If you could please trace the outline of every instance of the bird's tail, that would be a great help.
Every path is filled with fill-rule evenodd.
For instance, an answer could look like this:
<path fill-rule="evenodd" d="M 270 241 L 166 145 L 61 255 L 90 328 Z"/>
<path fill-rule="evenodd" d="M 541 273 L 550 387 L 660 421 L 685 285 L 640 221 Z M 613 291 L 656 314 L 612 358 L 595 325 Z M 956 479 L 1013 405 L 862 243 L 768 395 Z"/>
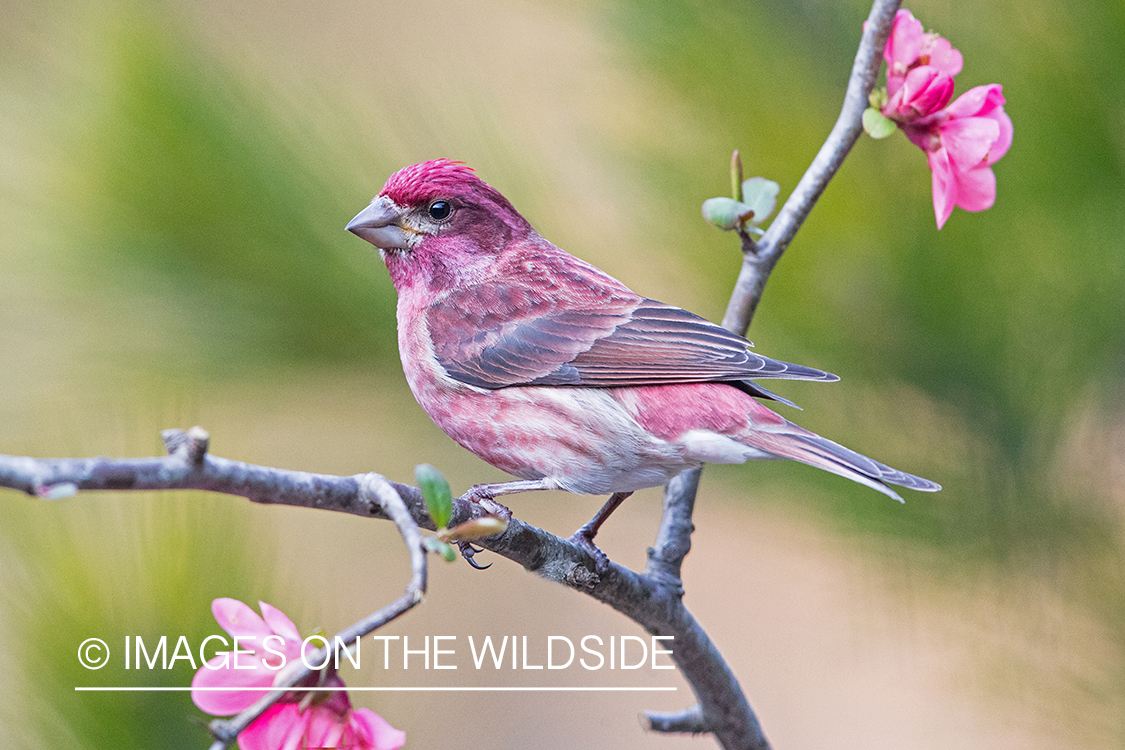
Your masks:
<path fill-rule="evenodd" d="M 933 492 L 942 489 L 937 483 L 893 468 L 874 460 L 784 419 L 783 425 L 771 426 L 769 430 L 750 429 L 736 437 L 742 444 L 778 457 L 798 461 L 833 473 L 872 488 L 902 502 L 902 498 L 887 485 L 896 485 L 919 491 Z"/>

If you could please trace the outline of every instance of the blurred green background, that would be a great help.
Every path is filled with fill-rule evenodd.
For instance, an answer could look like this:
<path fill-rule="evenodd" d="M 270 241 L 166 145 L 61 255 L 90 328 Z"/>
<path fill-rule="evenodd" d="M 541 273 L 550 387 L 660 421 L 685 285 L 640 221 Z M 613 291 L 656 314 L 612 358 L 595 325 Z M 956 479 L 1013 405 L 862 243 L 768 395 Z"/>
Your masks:
<path fill-rule="evenodd" d="M 464 160 L 512 200 L 544 235 L 650 296 L 720 319 L 740 261 L 735 240 L 701 221 L 699 203 L 726 190 L 729 151 L 740 148 L 746 168 L 792 189 L 835 120 L 867 6 L 860 2 L 640 2 L 633 0 L 466 2 L 66 2 L 6 0 L 0 49 L 0 453 L 43 456 L 156 455 L 161 428 L 204 424 L 219 456 L 334 474 L 374 470 L 406 482 L 423 460 L 443 468 L 457 490 L 502 476 L 445 439 L 411 400 L 396 358 L 393 290 L 373 249 L 341 229 L 399 166 L 441 156 Z M 926 2 L 907 5 L 965 54 L 957 89 L 1002 82 L 1015 128 L 1014 147 L 998 165 L 997 206 L 935 228 L 925 158 L 903 138 L 860 141 L 774 274 L 750 334 L 761 352 L 840 373 L 839 385 L 785 384 L 780 391 L 803 405 L 800 424 L 946 487 L 897 505 L 866 489 L 798 465 L 715 466 L 706 473 L 686 580 L 689 602 L 733 665 L 777 747 L 1120 747 L 1125 740 L 1125 409 L 1125 6 L 1114 1 Z M 187 685 L 192 670 L 86 672 L 73 657 L 82 639 L 217 633 L 208 605 L 218 595 L 273 602 L 305 631 L 340 628 L 399 594 L 407 568 L 390 525 L 198 494 L 88 495 L 48 504 L 10 493 L 0 496 L 0 731 L 17 747 L 205 747 L 201 716 L 184 693 L 74 693 L 75 685 Z M 646 684 L 679 684 L 680 692 L 660 698 L 426 693 L 360 694 L 420 748 L 456 739 L 500 747 L 685 746 L 689 740 L 646 736 L 635 727 L 638 710 L 683 707 L 692 701 L 679 680 L 660 672 Z M 602 607 L 499 562 L 485 575 L 459 565 L 438 568 L 427 604 L 387 631 L 400 634 L 637 634 L 637 628 Z M 639 568 L 660 516 L 657 490 L 632 499 L 603 535 L 610 556 Z M 513 499 L 517 515 L 565 535 L 591 515 L 599 500 L 554 494 Z M 542 684 L 521 674 L 479 675 L 464 669 L 435 676 L 418 670 L 345 674 L 350 684 Z M 559 683 L 587 684 L 592 675 L 564 674 Z"/>

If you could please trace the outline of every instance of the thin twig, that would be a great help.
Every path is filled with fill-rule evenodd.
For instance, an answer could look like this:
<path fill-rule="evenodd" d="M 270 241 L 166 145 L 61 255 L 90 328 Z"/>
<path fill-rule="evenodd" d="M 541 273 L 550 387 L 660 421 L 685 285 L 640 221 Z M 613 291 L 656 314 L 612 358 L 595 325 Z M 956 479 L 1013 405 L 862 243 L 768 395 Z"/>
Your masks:
<path fill-rule="evenodd" d="M 395 619 L 422 601 L 427 583 L 427 562 L 420 532 L 403 500 L 387 480 L 380 475 L 372 473 L 359 477 L 359 494 L 362 500 L 379 509 L 395 523 L 408 549 L 412 570 L 412 578 L 403 595 L 390 604 L 337 634 L 329 643 L 336 649 L 356 641 Z M 209 750 L 227 750 L 235 741 L 241 732 L 291 691 L 285 689 L 301 685 L 316 672 L 305 663 L 327 663 L 330 648 L 326 647 L 297 662 L 278 677 L 277 690 L 269 692 L 251 706 L 230 719 L 215 719 L 208 726 L 215 739 Z"/>
<path fill-rule="evenodd" d="M 728 330 L 745 335 L 771 272 L 862 132 L 862 113 L 866 108 L 880 68 L 883 50 L 901 0 L 875 0 L 865 26 L 851 72 L 841 112 L 829 135 L 796 187 L 758 243 L 756 252 L 744 254 L 741 270 L 722 322 Z"/>
<path fill-rule="evenodd" d="M 680 733 L 699 734 L 708 732 L 707 724 L 698 704 L 684 710 L 675 712 L 662 712 L 648 711 L 642 717 L 642 726 L 651 731 L 666 733 Z"/>

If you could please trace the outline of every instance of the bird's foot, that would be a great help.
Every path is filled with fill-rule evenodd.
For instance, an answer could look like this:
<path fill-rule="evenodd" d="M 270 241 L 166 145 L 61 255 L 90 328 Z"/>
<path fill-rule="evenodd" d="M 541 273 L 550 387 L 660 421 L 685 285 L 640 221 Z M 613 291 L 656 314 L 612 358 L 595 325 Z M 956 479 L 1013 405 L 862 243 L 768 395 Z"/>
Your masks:
<path fill-rule="evenodd" d="M 610 562 L 608 556 L 594 544 L 593 540 L 601 526 L 608 518 L 632 492 L 615 492 L 607 501 L 591 520 L 572 535 L 570 541 L 580 548 L 589 553 L 595 560 L 595 572 L 599 577 L 608 572 Z"/>
<path fill-rule="evenodd" d="M 511 510 L 506 506 L 498 502 L 492 497 L 485 496 L 472 501 L 477 503 L 488 515 L 497 516 L 510 523 L 513 515 Z"/>
<path fill-rule="evenodd" d="M 528 482 L 512 482 L 508 483 L 474 485 L 460 498 L 478 506 L 488 515 L 497 517 L 508 523 L 512 522 L 513 514 L 509 508 L 495 500 L 497 496 L 530 489 L 536 489 L 540 487 L 527 487 Z M 457 545 L 463 558 L 474 568 L 480 570 L 487 569 L 491 564 L 482 566 L 475 561 L 474 555 L 484 550 L 474 547 L 469 541 L 458 541 Z M 474 514 L 473 518 L 480 518 Z"/>
<path fill-rule="evenodd" d="M 479 549 L 475 547 L 468 541 L 457 542 L 461 555 L 470 566 L 478 570 L 484 570 L 491 567 L 491 563 L 482 566 L 474 560 L 474 554 L 483 551 L 483 548 Z"/>
<path fill-rule="evenodd" d="M 593 542 L 596 531 L 591 529 L 589 523 L 578 530 L 570 537 L 569 541 L 593 557 L 595 564 L 595 572 L 599 578 L 604 576 L 609 570 L 610 562 L 609 557 Z"/>
<path fill-rule="evenodd" d="M 478 505 L 489 514 L 498 516 L 509 522 L 512 517 L 512 511 L 506 506 L 496 501 L 495 497 L 500 493 L 495 492 L 497 485 L 482 484 L 473 486 L 463 495 L 463 499 Z"/>

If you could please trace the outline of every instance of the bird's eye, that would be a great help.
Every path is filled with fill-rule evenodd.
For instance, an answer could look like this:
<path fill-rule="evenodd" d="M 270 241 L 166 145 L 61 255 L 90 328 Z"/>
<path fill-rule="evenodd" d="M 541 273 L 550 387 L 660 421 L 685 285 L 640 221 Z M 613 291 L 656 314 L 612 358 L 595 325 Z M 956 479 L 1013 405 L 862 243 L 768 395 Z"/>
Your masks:
<path fill-rule="evenodd" d="M 442 200 L 437 200 L 429 205 L 428 210 L 429 217 L 436 221 L 442 221 L 446 219 L 451 215 L 452 207 L 448 201 Z"/>

